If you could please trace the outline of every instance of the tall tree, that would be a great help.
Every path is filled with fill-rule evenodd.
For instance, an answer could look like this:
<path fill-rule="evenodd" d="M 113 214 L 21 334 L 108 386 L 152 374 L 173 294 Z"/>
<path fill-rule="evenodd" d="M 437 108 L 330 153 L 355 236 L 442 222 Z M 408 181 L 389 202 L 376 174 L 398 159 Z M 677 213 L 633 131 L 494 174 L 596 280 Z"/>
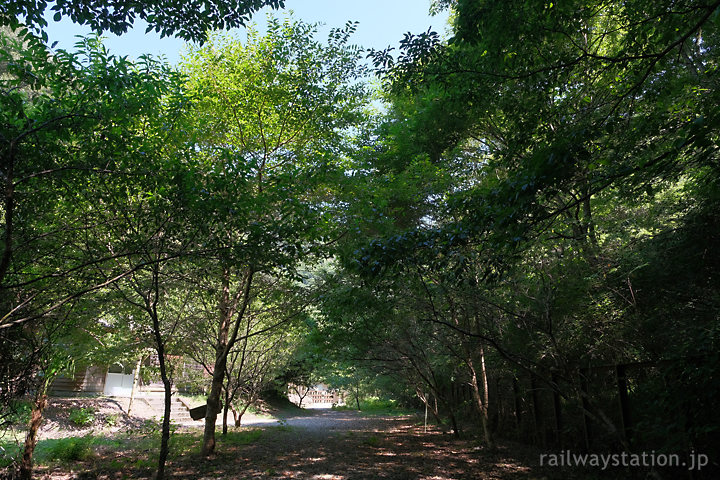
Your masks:
<path fill-rule="evenodd" d="M 385 274 L 410 290 L 431 298 L 435 308 L 431 318 L 462 334 L 474 349 L 489 344 L 514 370 L 528 372 L 566 399 L 584 394 L 575 379 L 580 366 L 690 355 L 712 370 L 708 343 L 717 344 L 717 316 L 698 303 L 717 296 L 716 261 L 700 261 L 701 251 L 684 242 L 705 230 L 703 249 L 716 244 L 716 228 L 710 228 L 706 217 L 718 202 L 713 190 L 718 167 L 717 76 L 718 2 L 592 2 L 501 4 L 494 2 L 437 2 L 439 6 L 455 5 L 454 36 L 444 45 L 433 32 L 404 38 L 402 56 L 393 60 L 388 51 L 371 54 L 385 76 L 395 110 L 407 112 L 400 135 L 390 141 L 400 159 L 376 156 L 374 178 L 392 168 L 409 173 L 423 154 L 451 181 L 446 193 L 426 196 L 438 206 L 414 227 L 390 231 L 349 252 L 347 265 L 362 268 L 369 279 Z M 686 263 L 656 256 L 659 242 L 687 247 Z M 686 279 L 687 288 L 663 283 L 664 276 L 647 277 L 665 268 Z M 689 414 L 687 431 L 678 437 L 709 440 L 697 431 L 701 420 Z M 622 444 L 617 426 L 605 418 L 601 421 Z M 668 291 L 668 301 L 656 302 L 650 291 Z M 594 404 L 587 414 L 602 418 L 601 405 Z M 551 379 L 550 371 L 565 378 L 565 386 Z M 683 395 L 675 391 L 673 403 L 684 404 Z M 706 382 L 707 391 L 718 391 L 712 382 Z"/>
<path fill-rule="evenodd" d="M 328 239 L 330 219 L 322 204 L 332 193 L 329 182 L 342 176 L 346 138 L 350 128 L 361 120 L 366 97 L 360 77 L 359 49 L 348 44 L 354 25 L 332 31 L 326 46 L 315 40 L 316 28 L 298 21 L 270 19 L 267 36 L 261 37 L 252 29 L 245 44 L 229 37 L 212 36 L 203 48 L 192 50 L 184 67 L 189 77 L 187 88 L 195 102 L 197 150 L 206 160 L 202 166 L 204 186 L 197 192 L 198 210 L 209 223 L 207 233 L 208 243 L 218 249 L 221 254 L 206 258 L 207 271 L 218 296 L 218 325 L 211 388 L 208 398 L 203 453 L 209 456 L 215 449 L 215 426 L 229 354 L 237 344 L 244 318 L 252 301 L 254 284 L 259 275 L 280 277 L 294 274 L 300 260 Z"/>
<path fill-rule="evenodd" d="M 16 57 L 3 79 L 7 95 L 3 95 L 2 123 L 4 191 L 2 269 L 0 273 L 2 354 L 8 365 L 18 365 L 22 378 L 15 376 L 15 388 L 3 391 L 3 396 L 20 396 L 38 372 L 32 358 L 18 358 L 11 347 L 24 330 L 42 330 L 44 322 L 67 322 L 67 314 L 83 297 L 101 290 L 141 268 L 140 264 L 127 263 L 122 259 L 142 252 L 142 246 L 132 242 L 130 232 L 143 221 L 133 217 L 137 224 L 129 224 L 128 209 L 137 205 L 127 197 L 138 191 L 135 185 L 146 194 L 159 192 L 142 188 L 140 180 L 150 172 L 137 159 L 157 153 L 159 123 L 150 124 L 147 119 L 159 120 L 174 74 L 166 67 L 146 57 L 137 64 L 110 56 L 96 37 L 80 42 L 77 53 L 58 52 L 49 61 L 30 49 L 21 55 L 7 49 L 7 55 Z M 45 337 L 48 349 L 54 349 L 52 337 Z M 123 232 L 108 237 L 107 232 Z"/>

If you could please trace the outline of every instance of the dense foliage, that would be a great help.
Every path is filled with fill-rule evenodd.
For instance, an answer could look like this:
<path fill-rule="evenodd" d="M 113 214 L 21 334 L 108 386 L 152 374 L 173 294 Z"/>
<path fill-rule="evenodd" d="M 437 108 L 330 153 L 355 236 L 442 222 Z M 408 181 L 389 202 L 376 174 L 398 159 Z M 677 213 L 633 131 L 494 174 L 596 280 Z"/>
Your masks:
<path fill-rule="evenodd" d="M 454 35 L 444 44 L 433 33 L 406 37 L 400 57 L 393 58 L 390 51 L 370 53 L 383 76 L 392 106 L 387 122 L 378 131 L 379 144 L 362 181 L 398 185 L 394 190 L 375 190 L 370 199 L 380 214 L 365 224 L 371 240 L 352 243 L 344 253 L 345 273 L 331 281 L 338 297 L 360 292 L 368 305 L 385 305 L 381 312 L 357 312 L 334 301 L 328 303 L 328 334 L 346 335 L 334 319 L 340 317 L 358 330 L 377 332 L 415 371 L 440 400 L 457 392 L 437 388 L 434 378 L 456 378 L 459 384 L 490 385 L 475 394 L 480 416 L 497 427 L 504 421 L 521 437 L 545 438 L 551 431 L 558 443 L 601 444 L 612 448 L 717 449 L 719 424 L 710 399 L 717 397 L 718 288 L 716 270 L 718 191 L 717 45 L 718 5 L 698 2 L 621 2 L 509 3 L 462 1 L 455 3 Z M 395 315 L 424 333 L 409 334 L 417 348 L 412 353 L 393 329 Z M 409 199 L 404 186 L 427 176 L 421 196 L 410 209 L 396 209 L 397 202 Z M 504 388 L 518 401 L 501 403 Z M 376 358 L 379 343 L 364 346 Z M 536 391 L 548 391 L 545 407 Z M 445 410 L 452 422 L 455 416 L 449 404 Z M 618 397 L 622 397 L 623 411 L 617 412 Z M 454 357 L 449 366 L 437 360 Z M 536 424 L 522 425 L 528 415 Z"/>
<path fill-rule="evenodd" d="M 53 52 L 30 32 L 4 32 L 0 38 L 0 147 L 3 194 L 0 252 L 0 401 L 9 408 L 24 394 L 33 394 L 36 426 L 50 378 L 91 354 L 97 359 L 136 358 L 153 349 L 169 403 L 173 383 L 181 382 L 176 358 L 192 358 L 205 369 L 193 387 L 209 394 L 203 454 L 215 450 L 215 416 L 233 411 L 237 420 L 276 381 L 307 387 L 319 381 L 341 388 L 359 409 L 363 397 L 390 397 L 420 408 L 458 435 L 478 432 L 490 448 L 501 435 L 541 445 L 618 451 L 713 452 L 720 451 L 719 379 L 719 198 L 718 34 L 720 3 L 627 1 L 501 2 L 460 0 L 434 2 L 434 9 L 452 8 L 452 36 L 445 41 L 432 31 L 404 37 L 398 57 L 390 50 L 369 52 L 380 79 L 384 112 L 370 115 L 361 50 L 350 45 L 354 24 L 333 30 L 325 43 L 316 39 L 317 27 L 292 20 L 270 20 L 266 36 L 251 30 L 245 42 L 216 32 L 204 37 L 207 26 L 235 26 L 262 5 L 281 6 L 282 2 L 245 2 L 236 10 L 202 1 L 206 9 L 155 12 L 156 4 L 129 4 L 115 12 L 56 1 L 55 11 L 98 30 L 125 31 L 137 15 L 162 32 L 205 41 L 176 70 L 145 56 L 136 64 L 109 54 L 95 37 L 81 41 L 75 53 Z M 2 23 L 15 26 L 19 18 L 41 33 L 40 2 L 16 2 L 0 8 Z M 158 468 L 162 477 L 170 430 L 166 421 Z"/>
<path fill-rule="evenodd" d="M 163 36 L 175 35 L 186 40 L 203 41 L 210 30 L 245 26 L 252 14 L 264 7 L 281 8 L 285 5 L 283 0 L 252 0 L 207 2 L 209 1 L 174 1 L 170 2 L 152 1 L 139 2 L 131 0 L 108 2 L 101 0 L 84 1 L 50 0 L 9 0 L 0 5 L 0 26 L 8 25 L 15 29 L 22 24 L 37 32 L 47 41 L 47 35 L 42 29 L 48 25 L 44 15 L 48 12 L 52 13 L 54 22 L 64 18 L 69 18 L 76 23 L 90 26 L 93 31 L 100 33 L 108 31 L 117 35 L 127 32 L 138 18 L 148 23 L 147 31 L 155 30 Z"/>

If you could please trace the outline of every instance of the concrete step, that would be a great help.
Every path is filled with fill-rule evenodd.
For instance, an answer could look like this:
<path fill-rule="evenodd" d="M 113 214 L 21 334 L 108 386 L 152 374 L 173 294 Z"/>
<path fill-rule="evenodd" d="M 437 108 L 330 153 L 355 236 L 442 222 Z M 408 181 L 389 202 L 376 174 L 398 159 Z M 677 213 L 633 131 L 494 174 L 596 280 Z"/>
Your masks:
<path fill-rule="evenodd" d="M 173 398 L 171 405 L 171 419 L 175 421 L 186 423 L 187 422 L 192 422 L 189 411 L 183 402 L 176 398 Z M 141 401 L 153 410 L 158 418 L 162 418 L 164 410 L 164 398 L 158 397 L 141 397 L 137 399 Z"/>

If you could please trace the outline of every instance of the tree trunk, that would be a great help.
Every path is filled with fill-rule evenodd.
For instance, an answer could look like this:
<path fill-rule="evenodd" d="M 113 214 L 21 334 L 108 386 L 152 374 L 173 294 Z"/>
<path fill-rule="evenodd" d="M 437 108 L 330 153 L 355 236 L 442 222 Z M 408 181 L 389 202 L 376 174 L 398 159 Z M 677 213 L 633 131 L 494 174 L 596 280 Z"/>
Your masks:
<path fill-rule="evenodd" d="M 487 447 L 493 448 L 493 441 L 491 431 L 489 424 L 489 395 L 486 365 L 485 360 L 484 346 L 480 342 L 479 346 L 480 362 L 480 372 L 482 384 L 482 392 L 480 388 L 480 383 L 473 359 L 473 352 L 472 345 L 469 345 L 467 341 L 461 339 L 461 344 L 464 354 L 466 364 L 469 370 L 471 381 L 472 394 L 481 419 L 481 424 L 483 432 L 484 442 Z M 454 315 L 455 324 L 460 326 L 459 319 Z"/>
<path fill-rule="evenodd" d="M 358 411 L 362 410 L 361 409 L 359 399 L 359 380 L 355 385 L 355 395 L 356 403 Z"/>
<path fill-rule="evenodd" d="M 43 418 L 42 414 L 45 407 L 47 399 L 46 393 L 47 387 L 41 389 L 36 396 L 36 398 L 32 405 L 31 416 L 25 441 L 23 455 L 19 471 L 19 478 L 22 480 L 30 480 L 32 477 L 33 459 L 33 455 L 37 442 L 37 433 Z"/>
<path fill-rule="evenodd" d="M 593 247 L 597 247 L 597 240 L 591 206 L 591 193 L 589 184 L 586 180 L 583 190 L 584 199 L 583 202 L 583 215 L 587 233 L 587 238 Z"/>
<path fill-rule="evenodd" d="M 442 420 L 440 417 L 437 404 L 437 399 L 435 395 L 433 395 L 434 401 L 434 405 L 430 405 L 429 395 L 426 395 L 416 388 L 416 392 L 423 403 L 425 404 L 426 408 L 433 416 L 437 425 L 442 427 Z"/>
<path fill-rule="evenodd" d="M 165 475 L 165 466 L 168 455 L 169 449 L 172 384 L 168 375 L 166 359 L 166 346 L 163 337 L 157 307 L 161 295 L 160 290 L 159 266 L 156 262 L 152 269 L 152 286 L 153 292 L 146 297 L 146 310 L 151 318 L 153 326 L 153 332 L 155 343 L 155 348 L 158 358 L 160 373 L 164 388 L 164 407 L 163 420 L 161 430 L 161 439 L 160 450 L 158 458 L 158 466 L 155 477 L 158 480 L 164 479 Z"/>
<path fill-rule="evenodd" d="M 249 404 L 244 404 L 240 411 L 238 412 L 237 413 L 234 409 L 233 411 L 235 423 L 235 427 L 240 427 L 241 425 L 241 420 L 244 414 L 247 410 L 249 408 Z"/>
<path fill-rule="evenodd" d="M 310 392 L 310 388 L 306 387 L 295 387 L 295 390 L 297 394 L 299 399 L 298 408 L 302 408 L 302 404 L 304 400 L 309 393 Z"/>
<path fill-rule="evenodd" d="M 482 415 L 483 421 L 483 432 L 485 436 L 486 443 L 488 447 L 493 447 L 493 440 L 491 430 L 489 427 L 489 393 L 487 372 L 485 358 L 484 346 L 481 343 L 480 347 L 481 371 L 481 375 L 483 386 L 483 392 L 481 404 L 483 407 Z M 477 381 L 476 377 L 475 381 Z"/>
<path fill-rule="evenodd" d="M 225 400 L 223 408 L 223 417 L 222 434 L 223 436 L 227 435 L 228 425 L 228 413 L 230 406 L 230 398 L 228 388 L 225 391 Z"/>
<path fill-rule="evenodd" d="M 493 441 L 489 426 L 488 401 L 489 400 L 487 388 L 487 378 L 484 360 L 484 351 L 482 346 L 480 347 L 481 363 L 481 373 L 484 389 L 481 393 L 477 374 L 472 357 L 467 357 L 466 362 L 470 372 L 472 392 L 478 412 L 480 413 L 481 425 L 483 430 L 484 442 L 489 448 L 493 448 Z"/>
<path fill-rule="evenodd" d="M 227 364 L 228 356 L 237 338 L 240 321 L 244 316 L 250 300 L 250 292 L 254 273 L 253 269 L 248 270 L 242 292 L 236 292 L 231 302 L 230 285 L 230 269 L 225 269 L 223 273 L 223 286 L 219 303 L 219 314 L 220 318 L 216 348 L 216 357 L 213 372 L 210 393 L 207 400 L 207 409 L 201 454 L 207 457 L 213 453 L 216 445 L 215 434 L 215 424 L 222 407 L 220 401 Z M 237 317 L 232 333 L 230 329 L 233 316 Z M 237 302 L 242 297 L 242 304 L 240 309 L 236 311 Z"/>
<path fill-rule="evenodd" d="M 164 409 L 162 426 L 161 431 L 161 443 L 158 461 L 158 468 L 156 476 L 156 480 L 163 480 L 165 473 L 165 466 L 169 451 L 170 425 L 172 394 L 172 385 L 167 375 L 166 369 L 164 364 L 164 360 L 161 360 L 161 376 L 164 387 Z"/>
<path fill-rule="evenodd" d="M 157 312 L 153 310 L 153 317 L 154 331 L 156 342 L 155 346 L 157 351 L 161 377 L 164 388 L 164 407 L 163 420 L 161 430 L 161 442 L 158 460 L 158 466 L 155 478 L 161 480 L 165 477 L 165 466 L 169 451 L 170 424 L 171 406 L 172 384 L 168 376 L 165 354 L 165 346 L 162 337 Z"/>
<path fill-rule="evenodd" d="M 215 426 L 218 414 L 221 409 L 220 395 L 221 395 L 223 379 L 223 369 L 218 369 L 216 362 L 215 370 L 213 374 L 210 393 L 207 400 L 207 413 L 206 413 L 203 439 L 202 456 L 208 456 L 214 452 L 215 444 Z"/>
<path fill-rule="evenodd" d="M 218 336 L 216 346 L 216 355 L 213 372 L 210 391 L 208 396 L 202 450 L 201 452 L 203 456 L 210 456 L 214 451 L 216 442 L 215 439 L 215 431 L 217 416 L 220 411 L 220 400 L 226 367 L 227 357 L 227 345 L 231 319 L 230 292 L 230 272 L 226 269 L 223 273 L 223 286 L 219 302 L 219 309 L 220 321 L 218 331 Z"/>
<path fill-rule="evenodd" d="M 127 411 L 128 417 L 131 413 L 131 410 L 139 384 L 140 375 L 143 357 L 140 356 L 136 365 L 135 374 Z"/>
<path fill-rule="evenodd" d="M 430 408 L 430 412 L 431 412 L 434 418 L 437 425 L 441 427 L 443 426 L 443 422 L 439 412 L 437 401 L 437 397 L 433 394 L 433 404 Z M 444 430 L 444 426 L 442 429 Z"/>

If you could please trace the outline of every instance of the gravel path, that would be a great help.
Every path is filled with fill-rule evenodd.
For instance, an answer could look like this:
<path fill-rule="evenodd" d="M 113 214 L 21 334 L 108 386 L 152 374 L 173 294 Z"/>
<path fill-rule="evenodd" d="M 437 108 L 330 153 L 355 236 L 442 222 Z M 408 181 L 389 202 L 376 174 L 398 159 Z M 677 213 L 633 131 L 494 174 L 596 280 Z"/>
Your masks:
<path fill-rule="evenodd" d="M 308 433 L 323 434 L 330 432 L 353 431 L 364 431 L 375 432 L 386 429 L 394 424 L 406 423 L 406 419 L 401 417 L 382 417 L 364 416 L 361 412 L 324 409 L 312 409 L 297 415 L 286 416 L 278 420 L 257 418 L 242 422 L 245 427 L 256 426 L 285 425 L 303 430 Z"/>

